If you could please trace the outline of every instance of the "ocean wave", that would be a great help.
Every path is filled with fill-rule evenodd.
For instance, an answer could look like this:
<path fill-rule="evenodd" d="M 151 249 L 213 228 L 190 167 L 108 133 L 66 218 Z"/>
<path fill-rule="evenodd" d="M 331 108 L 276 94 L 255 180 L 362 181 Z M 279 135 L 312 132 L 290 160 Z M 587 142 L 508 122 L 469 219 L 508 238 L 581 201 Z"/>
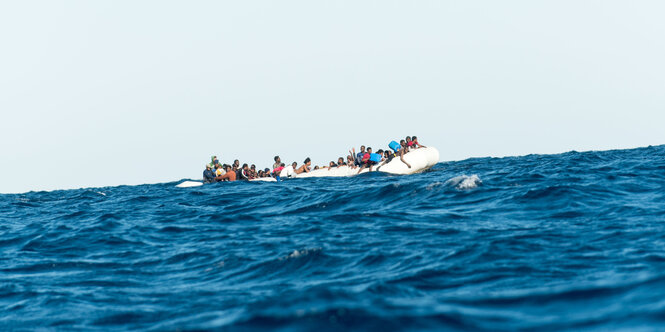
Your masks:
<path fill-rule="evenodd" d="M 218 183 L 195 188 L 175 188 L 176 182 L 152 185 L 126 186 L 0 195 L 0 326 L 7 330 L 53 329 L 58 330 L 276 330 L 571 330 L 662 329 L 665 289 L 660 287 L 665 277 L 664 221 L 665 146 L 638 149 L 500 158 L 482 158 L 440 163 L 428 172 L 407 176 L 380 174 L 347 178 L 292 179 L 278 183 Z"/>

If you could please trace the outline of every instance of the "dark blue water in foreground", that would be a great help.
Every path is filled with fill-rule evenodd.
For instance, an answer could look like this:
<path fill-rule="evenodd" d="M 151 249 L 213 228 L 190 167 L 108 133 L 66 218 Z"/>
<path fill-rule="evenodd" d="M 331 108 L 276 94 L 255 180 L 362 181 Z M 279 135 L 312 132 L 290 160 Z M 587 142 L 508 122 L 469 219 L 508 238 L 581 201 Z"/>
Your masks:
<path fill-rule="evenodd" d="M 371 174 L 354 178 L 298 179 L 277 183 L 224 183 L 195 188 L 174 188 L 175 183 L 0 195 L 0 330 L 31 330 L 41 328 L 60 330 L 335 330 L 554 330 L 665 329 L 665 146 L 627 150 L 494 159 L 486 158 L 438 164 L 431 172 L 409 176 Z"/>

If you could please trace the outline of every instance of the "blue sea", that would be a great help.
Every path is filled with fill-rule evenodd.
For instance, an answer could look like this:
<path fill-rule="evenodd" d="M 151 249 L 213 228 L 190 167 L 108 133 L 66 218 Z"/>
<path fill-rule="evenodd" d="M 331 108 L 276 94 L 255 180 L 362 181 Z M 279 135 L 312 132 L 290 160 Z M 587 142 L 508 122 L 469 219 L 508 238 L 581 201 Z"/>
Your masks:
<path fill-rule="evenodd" d="M 440 163 L 428 172 L 403 177 L 375 173 L 349 178 L 292 179 L 278 183 L 237 182 L 212 184 L 194 188 L 174 188 L 178 181 L 170 183 L 0 195 L 0 330 L 185 331 L 192 330 L 283 331 L 408 330 L 412 331 L 615 330 L 665 330 L 665 145 L 638 149 L 500 158 L 480 158 Z"/>

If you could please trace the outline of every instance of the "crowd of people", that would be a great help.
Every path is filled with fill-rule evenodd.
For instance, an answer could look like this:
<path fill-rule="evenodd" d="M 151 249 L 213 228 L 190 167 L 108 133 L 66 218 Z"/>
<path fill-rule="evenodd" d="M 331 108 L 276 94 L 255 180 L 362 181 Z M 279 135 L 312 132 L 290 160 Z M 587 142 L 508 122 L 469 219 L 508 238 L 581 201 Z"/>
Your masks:
<path fill-rule="evenodd" d="M 425 147 L 419 143 L 417 136 L 408 136 L 399 142 L 391 141 L 388 145 L 389 149 L 385 150 L 379 149 L 374 153 L 371 147 L 360 146 L 360 150 L 356 153 L 355 147 L 350 151 L 346 158 L 340 157 L 336 161 L 330 161 L 327 166 L 311 166 L 312 163 L 310 157 L 306 158 L 300 167 L 295 161 L 291 165 L 295 173 L 298 174 L 320 169 L 326 169 L 331 170 L 339 167 L 346 166 L 354 169 L 358 169 L 358 174 L 367 167 L 371 172 L 373 167 L 384 161 L 390 162 L 393 159 L 399 157 L 402 162 L 411 168 L 410 164 L 404 160 L 404 155 L 412 150 Z M 212 156 L 210 162 L 203 173 L 203 179 L 205 183 L 211 183 L 223 181 L 251 180 L 261 178 L 268 178 L 272 177 L 279 180 L 281 173 L 287 165 L 281 161 L 279 156 L 274 156 L 274 163 L 272 169 L 268 168 L 257 170 L 255 165 L 242 164 L 236 159 L 231 165 L 227 164 L 222 164 L 216 156 Z"/>

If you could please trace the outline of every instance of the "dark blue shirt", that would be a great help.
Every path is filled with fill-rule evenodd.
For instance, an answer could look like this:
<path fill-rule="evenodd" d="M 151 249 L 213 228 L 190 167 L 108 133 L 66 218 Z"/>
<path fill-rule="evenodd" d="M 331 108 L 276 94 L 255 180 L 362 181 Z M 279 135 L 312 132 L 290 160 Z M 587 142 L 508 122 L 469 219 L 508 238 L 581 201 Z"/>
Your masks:
<path fill-rule="evenodd" d="M 205 183 L 211 183 L 215 181 L 215 179 L 214 181 L 215 176 L 212 170 L 206 169 L 203 173 L 203 178 Z"/>
<path fill-rule="evenodd" d="M 358 152 L 354 161 L 355 164 L 359 166 L 362 164 L 362 158 L 364 154 L 364 152 Z"/>

